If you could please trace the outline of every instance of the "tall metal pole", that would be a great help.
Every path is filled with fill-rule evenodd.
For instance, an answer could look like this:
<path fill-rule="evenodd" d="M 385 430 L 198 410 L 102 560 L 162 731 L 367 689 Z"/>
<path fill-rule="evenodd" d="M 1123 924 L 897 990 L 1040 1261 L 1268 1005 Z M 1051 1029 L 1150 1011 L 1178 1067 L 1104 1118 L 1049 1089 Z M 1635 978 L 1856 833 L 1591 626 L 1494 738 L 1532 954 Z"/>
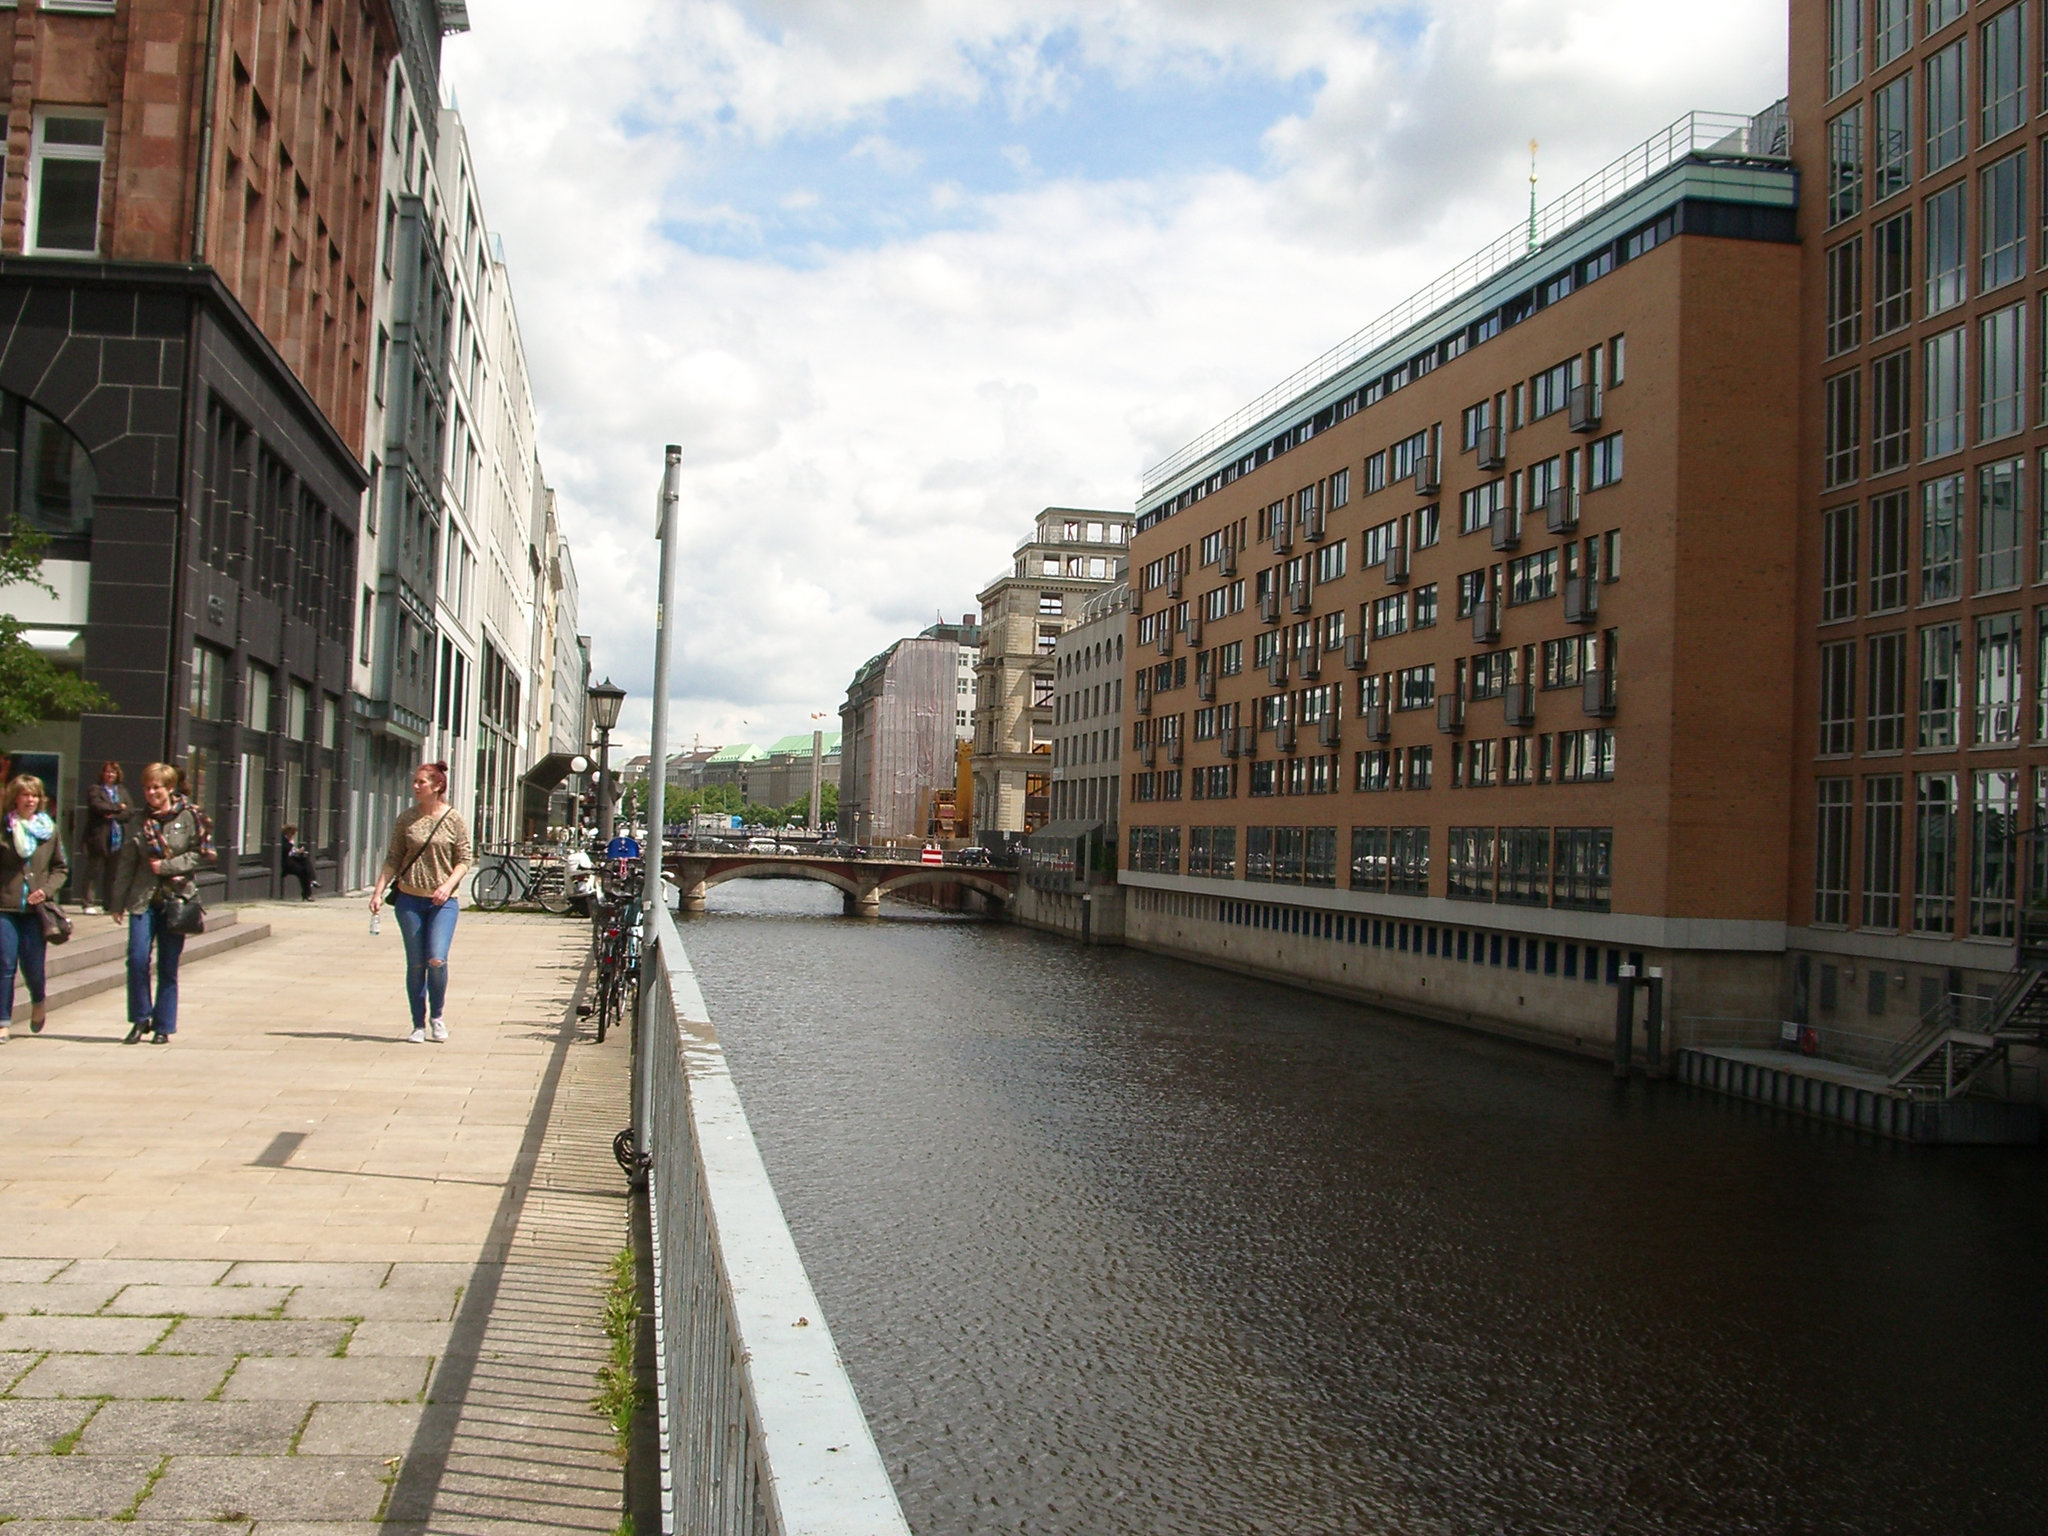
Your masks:
<path fill-rule="evenodd" d="M 668 768 L 667 725 L 674 614 L 673 595 L 677 511 L 682 450 L 679 445 L 667 445 L 656 519 L 656 536 L 660 547 L 656 616 L 655 661 L 652 697 L 648 786 L 647 837 L 643 845 L 644 863 L 641 996 L 643 1003 L 653 998 L 654 944 L 647 942 L 654 932 L 653 915 L 664 901 L 662 882 L 665 829 L 665 796 Z M 656 1033 L 640 1018 L 635 1027 L 634 1123 L 636 1147 L 643 1160 L 649 1153 L 649 1131 L 647 1054 Z"/>
<path fill-rule="evenodd" d="M 599 753 L 598 814 L 600 840 L 608 846 L 613 838 L 615 822 L 612 790 L 608 764 L 609 734 L 608 729 L 600 729 Z"/>

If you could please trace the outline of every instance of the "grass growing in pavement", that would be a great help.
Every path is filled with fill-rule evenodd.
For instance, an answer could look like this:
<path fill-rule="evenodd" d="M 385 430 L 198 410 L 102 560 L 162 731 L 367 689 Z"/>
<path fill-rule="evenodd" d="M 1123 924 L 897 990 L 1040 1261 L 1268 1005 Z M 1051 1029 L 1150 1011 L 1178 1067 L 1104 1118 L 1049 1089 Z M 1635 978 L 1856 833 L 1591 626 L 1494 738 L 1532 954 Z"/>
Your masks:
<path fill-rule="evenodd" d="M 629 1444 L 633 1416 L 640 1402 L 634 1367 L 634 1336 L 639 1315 L 633 1251 L 629 1248 L 620 1251 L 609 1264 L 611 1278 L 603 1302 L 603 1324 L 609 1346 L 609 1358 L 597 1373 L 599 1391 L 591 1406 L 610 1421 L 614 1429 L 616 1454 L 623 1460 Z"/>

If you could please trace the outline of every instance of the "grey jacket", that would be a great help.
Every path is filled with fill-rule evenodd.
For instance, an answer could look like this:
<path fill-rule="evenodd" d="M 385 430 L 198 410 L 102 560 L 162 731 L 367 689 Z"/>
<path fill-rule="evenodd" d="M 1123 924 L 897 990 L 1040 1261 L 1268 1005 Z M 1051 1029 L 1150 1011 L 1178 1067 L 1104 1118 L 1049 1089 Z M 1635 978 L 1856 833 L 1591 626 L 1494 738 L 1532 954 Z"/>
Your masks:
<path fill-rule="evenodd" d="M 152 872 L 149 865 L 151 855 L 143 823 L 151 818 L 147 812 L 129 824 L 128 833 L 116 857 L 112 899 L 113 909 L 133 914 L 142 913 L 174 883 L 215 862 L 209 823 L 191 804 L 180 795 L 167 816 L 159 820 L 166 852 L 160 872 Z"/>

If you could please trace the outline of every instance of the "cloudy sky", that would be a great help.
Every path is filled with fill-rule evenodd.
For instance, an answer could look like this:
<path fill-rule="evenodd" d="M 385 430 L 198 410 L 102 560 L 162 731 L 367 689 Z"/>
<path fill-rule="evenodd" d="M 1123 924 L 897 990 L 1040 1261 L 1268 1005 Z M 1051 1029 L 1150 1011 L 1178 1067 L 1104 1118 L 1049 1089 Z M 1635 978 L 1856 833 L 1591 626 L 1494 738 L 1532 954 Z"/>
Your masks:
<path fill-rule="evenodd" d="M 683 620 L 670 728 L 683 741 L 764 743 L 836 712 L 854 668 L 896 637 L 970 611 L 1043 505 L 1132 509 L 1142 471 L 1525 216 L 1529 139 L 1537 139 L 1546 202 L 1690 108 L 1753 112 L 1784 93 L 1784 0 L 1680 6 L 1668 0 L 1101 0 L 1093 5 L 1026 0 L 585 0 L 570 14 L 538 0 L 471 5 L 474 33 L 448 40 L 444 74 L 468 125 L 490 221 L 505 240 L 540 415 L 544 469 L 560 494 L 597 668 L 631 690 L 620 737 L 644 745 L 652 667 L 653 500 L 664 442 L 685 446 Z"/>

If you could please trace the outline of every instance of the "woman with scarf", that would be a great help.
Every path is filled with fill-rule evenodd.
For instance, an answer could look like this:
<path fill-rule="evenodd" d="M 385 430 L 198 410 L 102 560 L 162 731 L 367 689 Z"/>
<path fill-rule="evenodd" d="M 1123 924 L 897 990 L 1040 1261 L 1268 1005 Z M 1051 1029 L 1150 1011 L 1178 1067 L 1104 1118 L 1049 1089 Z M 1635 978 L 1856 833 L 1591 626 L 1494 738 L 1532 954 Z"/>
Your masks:
<path fill-rule="evenodd" d="M 26 983 L 32 1004 L 31 1031 L 39 1033 L 45 1025 L 45 943 L 39 907 L 63 885 L 69 870 L 48 809 L 48 795 L 42 780 L 32 775 L 18 775 L 6 785 L 4 820 L 0 820 L 0 1042 L 8 1041 L 17 968 Z"/>
<path fill-rule="evenodd" d="M 178 968 L 186 936 L 168 928 L 160 900 L 174 889 L 189 889 L 191 874 L 215 861 L 210 819 L 196 809 L 180 790 L 180 770 L 166 763 L 152 763 L 141 772 L 144 813 L 125 841 L 117 865 L 114 895 L 115 909 L 128 915 L 127 977 L 129 1030 L 123 1043 L 134 1044 L 147 1036 L 152 1044 L 167 1045 L 177 1028 Z M 152 998 L 150 962 L 153 946 L 156 959 L 156 987 Z"/>

